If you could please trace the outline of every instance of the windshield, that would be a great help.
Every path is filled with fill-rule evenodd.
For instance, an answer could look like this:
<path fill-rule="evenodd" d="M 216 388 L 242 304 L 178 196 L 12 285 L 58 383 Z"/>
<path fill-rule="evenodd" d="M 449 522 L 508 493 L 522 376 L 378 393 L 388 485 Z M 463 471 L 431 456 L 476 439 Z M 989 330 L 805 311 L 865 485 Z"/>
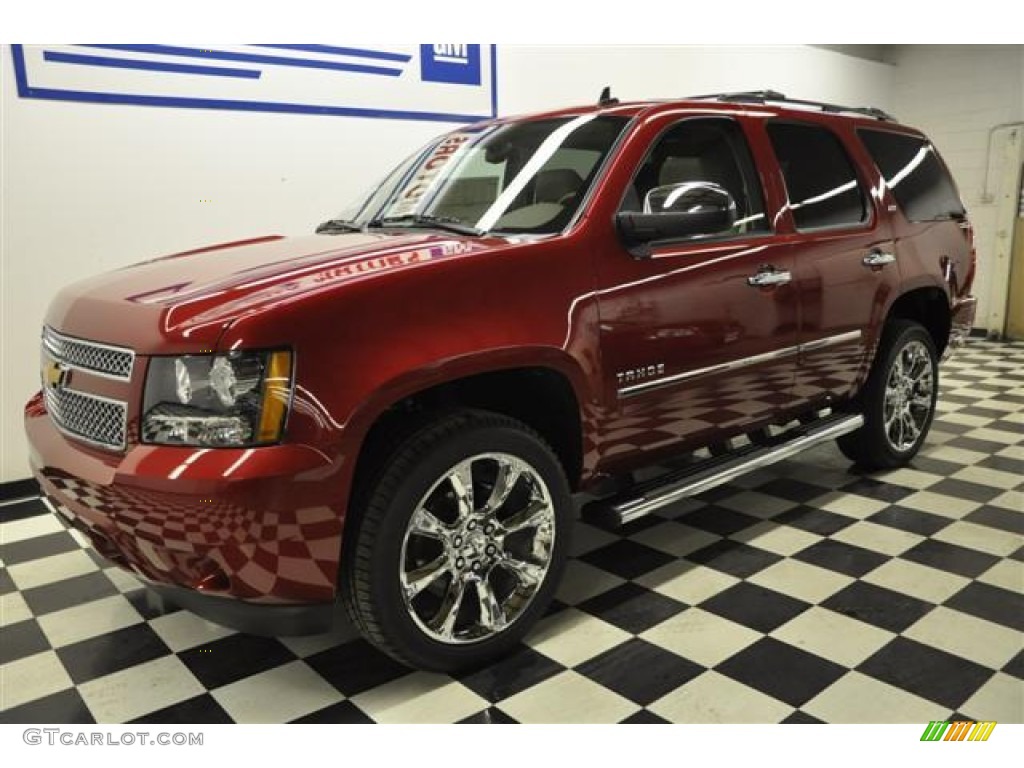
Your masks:
<path fill-rule="evenodd" d="M 340 215 L 339 221 L 358 226 L 410 226 L 463 225 L 468 231 L 547 234 L 559 232 L 573 219 L 585 195 L 628 120 L 617 116 L 590 114 L 585 115 L 521 121 L 477 128 L 470 127 L 445 135 L 405 161 Z"/>

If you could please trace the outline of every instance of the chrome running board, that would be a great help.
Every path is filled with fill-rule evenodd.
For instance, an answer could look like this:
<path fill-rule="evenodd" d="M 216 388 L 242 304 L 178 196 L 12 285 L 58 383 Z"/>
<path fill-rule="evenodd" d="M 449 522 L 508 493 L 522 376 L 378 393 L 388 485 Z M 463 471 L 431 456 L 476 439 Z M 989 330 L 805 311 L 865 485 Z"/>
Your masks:
<path fill-rule="evenodd" d="M 856 430 L 864 424 L 863 415 L 832 414 L 806 423 L 801 423 L 783 433 L 729 452 L 713 456 L 649 481 L 632 486 L 620 494 L 588 503 L 583 509 L 584 514 L 597 516 L 619 525 L 625 524 L 684 498 L 692 496 L 728 482 L 744 474 L 790 457 L 812 447 Z"/>

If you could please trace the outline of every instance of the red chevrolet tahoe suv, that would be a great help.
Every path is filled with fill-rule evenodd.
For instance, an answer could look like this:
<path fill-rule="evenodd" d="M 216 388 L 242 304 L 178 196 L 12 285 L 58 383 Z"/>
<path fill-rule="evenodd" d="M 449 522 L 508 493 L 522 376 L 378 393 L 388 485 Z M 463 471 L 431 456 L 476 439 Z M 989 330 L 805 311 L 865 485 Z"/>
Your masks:
<path fill-rule="evenodd" d="M 929 139 L 879 111 L 788 99 L 764 91 L 627 104 L 603 96 L 599 105 L 470 125 L 440 137 L 402 163 L 346 212 L 303 237 L 268 236 L 155 259 L 64 288 L 50 306 L 42 333 L 42 388 L 24 410 L 33 470 L 47 499 L 105 555 L 175 603 L 243 631 L 279 634 L 325 631 L 339 600 L 368 639 L 408 665 L 445 671 L 479 663 L 510 648 L 546 608 L 566 562 L 575 509 L 625 522 L 828 439 L 864 468 L 896 467 L 912 458 L 925 440 L 935 409 L 939 359 L 966 336 L 973 321 L 974 238 L 950 175 Z M 671 460 L 671 471 L 634 483 L 634 471 Z"/>

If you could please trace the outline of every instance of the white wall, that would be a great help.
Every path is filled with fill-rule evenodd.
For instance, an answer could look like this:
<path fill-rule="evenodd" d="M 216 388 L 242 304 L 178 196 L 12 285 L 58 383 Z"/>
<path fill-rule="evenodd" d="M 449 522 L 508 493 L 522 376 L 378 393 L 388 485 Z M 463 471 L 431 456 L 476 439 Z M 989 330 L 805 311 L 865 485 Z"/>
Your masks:
<path fill-rule="evenodd" d="M 1024 46 L 908 46 L 900 46 L 896 53 L 892 95 L 894 112 L 900 120 L 922 129 L 931 137 L 953 172 L 976 230 L 979 263 L 974 292 L 979 299 L 978 324 L 983 327 L 995 295 L 1003 295 L 1005 288 L 1001 281 L 994 285 L 991 277 L 996 234 L 999 226 L 996 203 L 982 200 L 988 132 L 993 125 L 1024 120 Z M 1007 135 L 996 133 L 990 172 L 990 191 L 994 193 L 1001 177 L 999 162 L 1004 153 L 1001 142 Z"/>
<path fill-rule="evenodd" d="M 2 124 L 0 279 L 0 483 L 27 477 L 20 407 L 37 387 L 38 331 L 48 301 L 60 285 L 139 260 L 204 244 L 270 233 L 304 233 L 338 209 L 397 160 L 448 127 L 435 123 L 89 104 L 18 99 L 7 45 L 0 49 L 0 120 Z M 891 107 L 891 66 L 806 46 L 754 47 L 502 47 L 498 48 L 499 112 L 507 114 L 595 101 L 602 86 L 611 85 L 619 98 L 681 95 L 715 91 L 771 87 L 801 97 Z"/>

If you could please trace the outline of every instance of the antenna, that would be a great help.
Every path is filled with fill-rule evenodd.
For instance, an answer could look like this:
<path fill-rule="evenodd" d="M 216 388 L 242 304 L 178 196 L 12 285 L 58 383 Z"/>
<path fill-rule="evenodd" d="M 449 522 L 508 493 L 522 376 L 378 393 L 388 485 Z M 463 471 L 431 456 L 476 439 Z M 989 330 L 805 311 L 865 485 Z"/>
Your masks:
<path fill-rule="evenodd" d="M 615 98 L 611 96 L 611 86 L 605 86 L 601 92 L 599 99 L 599 106 L 611 106 L 619 103 L 619 99 Z"/>

